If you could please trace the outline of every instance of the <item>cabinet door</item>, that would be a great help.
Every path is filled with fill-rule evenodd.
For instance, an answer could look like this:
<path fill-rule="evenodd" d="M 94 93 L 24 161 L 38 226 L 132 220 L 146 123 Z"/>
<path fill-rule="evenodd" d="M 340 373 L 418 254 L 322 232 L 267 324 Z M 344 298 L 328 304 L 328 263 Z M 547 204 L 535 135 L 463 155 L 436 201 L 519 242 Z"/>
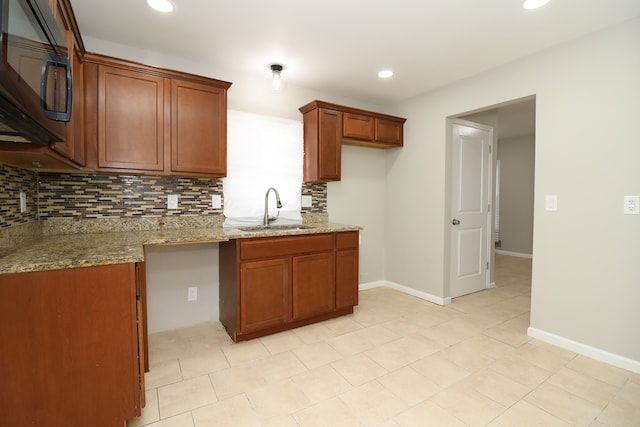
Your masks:
<path fill-rule="evenodd" d="M 104 266 L 0 275 L 0 332 L 3 347 L 0 353 L 0 374 L 3 382 L 0 391 L 0 410 L 3 426 L 122 426 L 124 420 L 140 415 L 140 390 L 136 310 L 135 274 L 133 263 Z"/>
<path fill-rule="evenodd" d="M 290 293 L 290 258 L 248 262 L 242 263 L 240 269 L 240 333 L 246 333 L 284 324 L 289 319 Z"/>
<path fill-rule="evenodd" d="M 340 250 L 336 252 L 336 309 L 353 306 L 358 304 L 358 252 L 356 248 L 349 250 Z"/>
<path fill-rule="evenodd" d="M 150 171 L 164 171 L 164 78 L 153 75 L 104 65 L 100 65 L 98 80 L 98 168 Z"/>
<path fill-rule="evenodd" d="M 374 121 L 372 117 L 368 116 L 349 113 L 344 113 L 343 118 L 343 138 L 349 138 L 360 139 L 368 141 L 372 141 L 374 137 Z"/>
<path fill-rule="evenodd" d="M 333 257 L 331 252 L 293 257 L 293 319 L 298 320 L 320 314 L 331 312 L 334 304 Z"/>
<path fill-rule="evenodd" d="M 198 174 L 219 177 L 226 177 L 226 90 L 214 86 L 172 79 L 171 106 L 171 171 Z"/>
<path fill-rule="evenodd" d="M 318 182 L 339 181 L 341 169 L 341 153 L 342 113 L 336 110 L 321 108 L 317 108 L 304 114 L 304 143 L 305 147 L 304 158 L 304 182 Z"/>
<path fill-rule="evenodd" d="M 375 141 L 392 144 L 399 146 L 403 146 L 403 123 L 395 121 L 379 118 L 375 118 Z"/>

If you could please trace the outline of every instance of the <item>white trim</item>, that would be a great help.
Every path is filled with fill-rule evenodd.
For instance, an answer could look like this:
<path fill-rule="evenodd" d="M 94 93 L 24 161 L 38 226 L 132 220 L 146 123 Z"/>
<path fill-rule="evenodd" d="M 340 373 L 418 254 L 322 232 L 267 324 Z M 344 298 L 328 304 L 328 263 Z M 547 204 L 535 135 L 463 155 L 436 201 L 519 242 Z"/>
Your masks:
<path fill-rule="evenodd" d="M 488 286 L 487 285 L 487 289 L 494 288 L 496 287 L 496 283 L 494 282 L 490 282 Z"/>
<path fill-rule="evenodd" d="M 498 254 L 510 256 L 532 259 L 532 254 L 519 253 L 495 249 L 495 253 Z"/>
<path fill-rule="evenodd" d="M 359 284 L 359 291 L 381 287 L 387 287 L 419 298 L 427 301 L 433 303 L 443 306 L 451 304 L 451 297 L 443 298 L 424 292 L 413 289 L 393 282 L 383 281 L 377 281 L 375 282 L 370 282 L 362 284 Z"/>
<path fill-rule="evenodd" d="M 635 360 L 608 352 L 588 345 L 565 338 L 530 326 L 527 331 L 529 336 L 554 345 L 574 352 L 609 364 L 633 372 L 640 374 L 640 361 Z"/>

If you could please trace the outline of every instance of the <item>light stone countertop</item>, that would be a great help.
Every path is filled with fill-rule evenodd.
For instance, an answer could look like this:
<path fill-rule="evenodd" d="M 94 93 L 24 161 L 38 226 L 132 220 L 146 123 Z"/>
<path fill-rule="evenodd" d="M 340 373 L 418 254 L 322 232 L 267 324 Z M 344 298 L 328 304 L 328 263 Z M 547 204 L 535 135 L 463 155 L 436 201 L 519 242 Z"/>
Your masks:
<path fill-rule="evenodd" d="M 226 241 L 234 239 L 295 235 L 350 231 L 362 229 L 357 226 L 326 223 L 302 226 L 305 228 L 283 229 L 276 227 L 266 230 L 243 231 L 238 228 L 211 227 L 207 228 L 183 228 L 159 230 L 73 234 L 43 235 L 7 251 L 0 255 L 0 274 L 4 274 L 95 266 L 100 265 L 139 262 L 144 260 L 144 245 L 194 244 Z"/>

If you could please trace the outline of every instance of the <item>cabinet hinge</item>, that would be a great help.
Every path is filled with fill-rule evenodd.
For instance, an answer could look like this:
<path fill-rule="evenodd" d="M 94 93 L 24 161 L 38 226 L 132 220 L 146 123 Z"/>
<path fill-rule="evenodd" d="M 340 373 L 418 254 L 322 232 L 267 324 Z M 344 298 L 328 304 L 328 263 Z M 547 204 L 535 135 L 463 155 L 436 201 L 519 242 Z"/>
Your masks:
<path fill-rule="evenodd" d="M 492 151 L 492 147 L 493 146 L 489 145 L 489 153 L 493 152 Z"/>
<path fill-rule="evenodd" d="M 486 265 L 486 269 L 489 270 L 489 262 L 487 262 Z"/>

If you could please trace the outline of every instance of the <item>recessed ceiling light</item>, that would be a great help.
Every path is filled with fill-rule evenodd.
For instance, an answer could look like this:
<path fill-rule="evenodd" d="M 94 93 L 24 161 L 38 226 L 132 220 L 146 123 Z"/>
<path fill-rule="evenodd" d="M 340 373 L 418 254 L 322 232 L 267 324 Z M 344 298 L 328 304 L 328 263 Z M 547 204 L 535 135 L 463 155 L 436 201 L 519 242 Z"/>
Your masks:
<path fill-rule="evenodd" d="M 378 77 L 380 78 L 384 78 L 384 79 L 392 77 L 394 73 L 393 72 L 392 70 L 382 70 L 378 72 Z"/>
<path fill-rule="evenodd" d="M 147 4 L 152 8 L 157 11 L 164 13 L 168 13 L 173 11 L 174 7 L 170 0 L 147 0 Z"/>
<path fill-rule="evenodd" d="M 523 8 L 528 9 L 535 9 L 541 7 L 545 5 L 550 1 L 548 0 L 525 0 L 523 4 Z"/>

